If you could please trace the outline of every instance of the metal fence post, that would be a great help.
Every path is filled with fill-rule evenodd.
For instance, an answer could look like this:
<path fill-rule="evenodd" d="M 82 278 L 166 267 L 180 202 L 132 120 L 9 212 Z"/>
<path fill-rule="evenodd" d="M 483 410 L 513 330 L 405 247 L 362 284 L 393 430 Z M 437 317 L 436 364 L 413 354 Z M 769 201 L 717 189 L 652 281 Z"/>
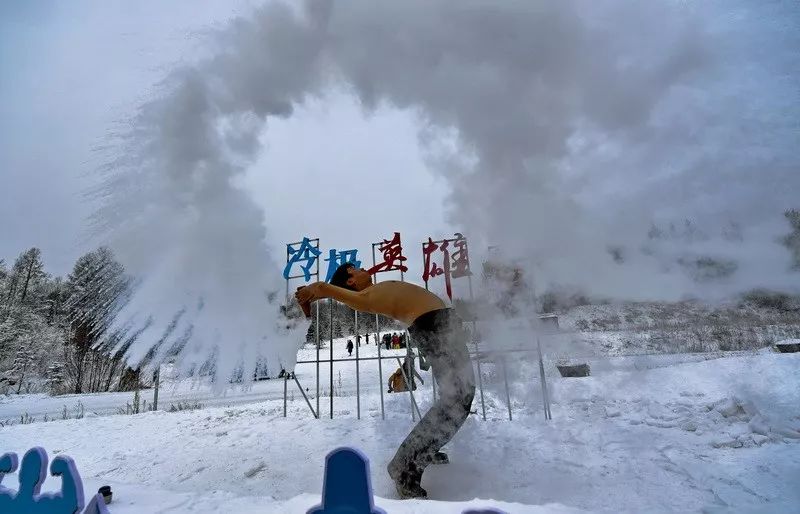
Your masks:
<path fill-rule="evenodd" d="M 334 343 L 333 342 L 333 300 L 329 299 L 330 327 L 330 367 L 329 365 L 330 373 L 330 419 L 333 419 L 334 408 L 333 391 L 333 361 L 334 357 L 333 350 Z"/>
<path fill-rule="evenodd" d="M 401 363 L 401 369 L 406 380 L 406 385 L 409 392 L 412 404 L 412 410 L 411 408 L 412 417 L 412 421 L 416 421 L 415 410 L 416 404 L 411 386 L 412 382 L 410 381 L 413 377 L 413 370 L 412 373 L 412 377 L 406 377 L 406 371 Z M 414 362 L 410 360 L 411 353 L 411 344 L 410 335 L 406 330 L 406 359 L 410 362 Z M 398 364 L 400 361 L 398 357 Z"/>
<path fill-rule="evenodd" d="M 160 363 L 156 367 L 154 374 L 154 388 L 153 405 L 152 410 L 157 412 L 158 408 L 158 401 L 160 381 Z"/>
<path fill-rule="evenodd" d="M 355 325 L 354 329 L 356 333 L 356 387 L 357 415 L 357 419 L 361 420 L 360 409 L 360 369 L 359 364 L 360 360 L 359 351 L 360 342 L 359 344 L 360 336 L 358 330 L 358 312 L 359 311 L 355 310 L 355 319 L 354 321 Z"/>
<path fill-rule="evenodd" d="M 502 365 L 503 375 L 507 404 L 509 420 L 513 420 L 509 388 L 508 384 L 507 371 L 505 356 L 501 356 L 501 361 Z"/>
<path fill-rule="evenodd" d="M 320 414 L 320 314 L 319 301 L 315 302 L 316 314 L 315 334 L 316 344 L 316 412 Z M 318 414 L 317 418 L 319 418 Z"/>
<path fill-rule="evenodd" d="M 472 328 L 472 337 L 475 345 L 479 392 L 480 396 L 482 412 L 482 417 L 485 422 L 486 419 L 486 414 L 483 383 L 482 380 L 482 374 L 480 358 L 479 341 L 477 330 L 477 323 L 475 319 L 471 320 Z M 471 305 L 470 307 L 474 309 L 474 299 L 471 275 L 468 275 L 469 292 Z M 475 316 L 474 310 L 472 315 Z"/>
<path fill-rule="evenodd" d="M 541 350 L 540 340 L 537 336 L 537 344 L 539 364 L 541 385 L 542 389 L 543 401 L 543 405 L 545 413 L 545 419 L 548 420 L 552 419 L 549 403 L 549 396 L 547 388 L 542 355 Z"/>
<path fill-rule="evenodd" d="M 296 373 L 293 372 L 292 375 L 299 389 L 305 400 L 315 419 L 319 419 L 319 416 L 317 412 L 315 412 L 302 386 L 296 376 Z"/>
<path fill-rule="evenodd" d="M 412 420 L 415 421 L 415 409 L 417 415 L 421 416 L 419 409 L 414 397 L 412 389 L 412 382 L 408 376 L 403 364 L 398 357 L 397 360 L 407 388 L 410 394 L 412 416 Z"/>

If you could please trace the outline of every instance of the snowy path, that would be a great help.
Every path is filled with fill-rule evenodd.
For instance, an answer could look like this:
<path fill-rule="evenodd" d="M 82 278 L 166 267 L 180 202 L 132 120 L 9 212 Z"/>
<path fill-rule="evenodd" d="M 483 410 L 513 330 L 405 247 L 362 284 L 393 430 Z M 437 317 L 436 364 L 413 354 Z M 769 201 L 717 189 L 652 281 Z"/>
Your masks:
<path fill-rule="evenodd" d="M 514 383 L 515 421 L 502 421 L 502 407 L 494 419 L 485 422 L 472 415 L 450 446 L 451 464 L 430 469 L 423 480 L 432 500 L 398 502 L 384 467 L 411 425 L 407 395 L 386 395 L 387 421 L 380 420 L 379 400 L 374 392 L 365 399 L 362 421 L 355 421 L 351 398 L 336 398 L 336 419 L 328 420 L 324 401 L 321 420 L 313 420 L 299 394 L 290 405 L 289 418 L 282 418 L 282 401 L 269 401 L 245 407 L 214 408 L 178 413 L 160 412 L 0 427 L 0 449 L 21 452 L 36 444 L 74 457 L 89 488 L 109 483 L 117 492 L 112 512 L 303 512 L 320 498 L 324 455 L 339 445 L 354 445 L 370 455 L 377 504 L 392 512 L 461 512 L 461 502 L 479 498 L 496 500 L 508 512 L 575 512 L 566 508 L 602 512 L 794 512 L 800 501 L 800 356 L 765 353 L 637 371 L 615 371 L 598 377 L 552 380 L 554 420 L 544 423 L 531 384 Z M 423 388 L 418 396 L 422 409 L 431 398 Z M 57 484 L 50 479 L 44 487 L 51 490 Z M 491 392 L 490 403 L 499 401 Z"/>

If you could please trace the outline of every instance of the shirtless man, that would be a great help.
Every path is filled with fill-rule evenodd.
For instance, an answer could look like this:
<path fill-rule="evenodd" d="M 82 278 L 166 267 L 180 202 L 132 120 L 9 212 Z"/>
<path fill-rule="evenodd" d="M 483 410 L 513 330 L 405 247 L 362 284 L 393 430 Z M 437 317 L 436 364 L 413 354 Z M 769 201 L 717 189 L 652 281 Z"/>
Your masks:
<path fill-rule="evenodd" d="M 357 268 L 351 263 L 340 265 L 329 283 L 317 282 L 299 289 L 295 296 L 306 311 L 310 302 L 330 297 L 359 311 L 385 315 L 409 325 L 408 329 L 421 354 L 432 367 L 433 375 L 439 387 L 439 397 L 402 443 L 387 468 L 401 497 L 426 497 L 427 493 L 421 486 L 422 473 L 430 463 L 447 462 L 447 457 L 439 451 L 455 434 L 467 418 L 475 393 L 474 376 L 461 319 L 438 297 L 420 286 L 398 281 L 387 281 L 373 284 L 372 277 L 367 271 Z"/>

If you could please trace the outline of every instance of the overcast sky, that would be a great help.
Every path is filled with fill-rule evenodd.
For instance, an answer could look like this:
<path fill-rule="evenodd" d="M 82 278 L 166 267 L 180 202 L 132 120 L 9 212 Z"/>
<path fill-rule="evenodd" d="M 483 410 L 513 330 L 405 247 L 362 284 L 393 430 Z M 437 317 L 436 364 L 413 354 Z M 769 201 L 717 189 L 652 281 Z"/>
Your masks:
<path fill-rule="evenodd" d="M 800 13 L 796 0 L 711 0 L 699 2 L 621 0 L 497 1 L 485 0 L 308 0 L 304 2 L 148 1 L 0 2 L 0 256 L 10 263 L 27 247 L 41 247 L 48 272 L 68 274 L 76 258 L 101 242 L 109 244 L 128 271 L 142 280 L 116 321 L 118 328 L 148 325 L 128 354 L 135 362 L 159 341 L 193 331 L 184 355 L 199 362 L 225 345 L 218 368 L 224 371 L 266 355 L 275 363 L 293 359 L 305 324 L 288 331 L 276 305 L 265 304 L 265 292 L 284 289 L 281 275 L 286 243 L 319 236 L 322 250 L 357 248 L 369 267 L 372 243 L 401 231 L 410 269 L 408 279 L 421 282 L 420 242 L 462 230 L 470 240 L 473 271 L 489 245 L 497 245 L 522 268 L 536 290 L 572 285 L 591 295 L 631 300 L 721 299 L 755 287 L 800 290 L 800 274 L 790 270 L 790 253 L 778 242 L 788 231 L 783 209 L 799 207 Z M 647 240 L 653 222 L 666 229 L 663 239 Z M 697 278 L 709 261 L 726 273 Z"/>
<path fill-rule="evenodd" d="M 76 258 L 91 246 L 85 219 L 97 206 L 83 194 L 96 181 L 95 170 L 101 160 L 94 148 L 105 144 L 106 134 L 130 116 L 174 66 L 201 58 L 206 32 L 261 1 L 151 2 L 3 2 L 0 6 L 0 257 L 10 264 L 20 252 L 32 246 L 41 247 L 48 272 L 67 274 Z M 276 249 L 305 235 L 322 238 L 322 248 L 359 248 L 361 256 L 371 263 L 370 243 L 400 230 L 408 248 L 417 251 L 410 260 L 416 274 L 420 273 L 419 243 L 424 236 L 446 236 L 442 202 L 447 186 L 427 170 L 417 147 L 417 131 L 413 115 L 389 108 L 366 113 L 352 95 L 333 91 L 325 101 L 303 107 L 289 120 L 270 121 L 265 150 L 245 178 L 244 185 L 264 211 L 268 227 L 267 242 Z M 381 182 L 384 193 L 376 193 L 375 183 Z M 332 202 L 330 192 L 338 193 Z"/>
<path fill-rule="evenodd" d="M 531 231 L 531 251 L 543 252 L 542 258 L 565 262 L 562 276 L 590 271 L 597 257 L 587 249 L 603 252 L 610 238 L 623 233 L 639 239 L 653 214 L 667 214 L 780 223 L 780 211 L 791 205 L 796 176 L 797 108 L 797 12 L 792 2 L 706 2 L 671 10 L 618 0 L 596 10 L 584 2 L 555 2 L 536 9 L 522 1 L 498 6 L 477 0 L 466 3 L 444 1 L 395 3 L 335 2 L 328 56 L 346 81 L 331 80 L 295 106 L 291 117 L 269 114 L 254 161 L 235 180 L 263 211 L 267 245 L 280 257 L 285 241 L 321 236 L 323 249 L 357 247 L 369 264 L 369 243 L 401 230 L 414 276 L 420 276 L 419 242 L 428 236 L 441 237 L 468 223 L 474 234 L 500 234 L 506 224 L 514 234 Z M 237 14 L 247 15 L 263 1 L 3 2 L 0 7 L 0 256 L 9 262 L 29 246 L 41 246 L 49 272 L 67 274 L 77 256 L 97 243 L 87 238 L 86 216 L 98 207 L 83 194 L 97 182 L 96 168 L 108 160 L 108 134 L 133 125 L 137 109 L 162 93 L 156 86 L 174 71 L 213 56 L 211 30 L 223 28 Z M 280 11 L 261 11 L 246 31 L 228 30 L 227 50 L 244 55 L 251 50 L 246 39 L 233 41 L 230 34 L 264 34 L 266 43 L 247 58 L 254 69 L 268 49 L 273 59 L 300 57 L 269 46 L 270 36 L 280 45 L 284 36 L 301 48 L 307 33 L 281 33 Z M 478 163 L 438 162 L 435 171 L 418 146 L 425 123 L 438 128 L 458 126 L 466 152 L 445 155 L 446 161 L 474 151 Z M 231 86 L 270 87 L 245 76 L 230 78 Z M 258 100 L 242 89 L 241 102 Z"/>

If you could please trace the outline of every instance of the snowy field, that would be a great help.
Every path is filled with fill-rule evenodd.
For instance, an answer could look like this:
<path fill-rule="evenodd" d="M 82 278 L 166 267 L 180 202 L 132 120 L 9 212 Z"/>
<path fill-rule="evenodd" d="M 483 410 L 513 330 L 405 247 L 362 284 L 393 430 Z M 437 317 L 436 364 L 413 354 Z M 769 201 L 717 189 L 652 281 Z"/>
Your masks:
<path fill-rule="evenodd" d="M 75 459 L 89 491 L 107 483 L 115 490 L 114 513 L 173 512 L 303 512 L 320 501 L 325 454 L 341 445 L 357 446 L 369 456 L 377 504 L 391 513 L 460 513 L 465 507 L 493 505 L 510 512 L 797 512 L 800 492 L 800 354 L 778 354 L 766 351 L 691 362 L 673 358 L 656 366 L 620 364 L 593 368 L 593 377 L 566 380 L 549 373 L 553 420 L 543 420 L 535 363 L 516 360 L 507 367 L 511 388 L 513 421 L 508 421 L 504 390 L 496 367 L 485 364 L 487 422 L 481 419 L 477 395 L 470 418 L 448 448 L 451 464 L 428 469 L 423 481 L 431 499 L 399 501 L 384 468 L 412 424 L 408 394 L 385 394 L 385 420 L 381 419 L 376 362 L 359 366 L 362 420 L 356 420 L 355 363 L 336 363 L 334 386 L 334 419 L 330 419 L 330 399 L 326 373 L 321 400 L 321 419 L 315 420 L 292 381 L 287 416 L 283 417 L 282 380 L 262 381 L 245 390 L 236 385 L 226 397 L 231 406 L 171 413 L 162 411 L 131 415 L 91 416 L 81 419 L 0 427 L 0 449 L 21 453 L 38 444 L 52 454 L 66 453 Z M 207 387 L 181 381 L 161 390 L 164 399 L 169 389 L 199 399 L 210 392 Z M 26 404 L 31 410 L 43 401 L 38 396 L 0 403 L 0 419 Z M 313 365 L 297 367 L 297 375 L 316 405 Z M 431 400 L 429 373 L 421 374 L 427 383 L 415 392 L 423 411 Z M 80 398 L 87 406 L 104 404 L 107 394 Z M 246 395 L 261 396 L 262 402 L 240 405 Z M 383 381 L 398 365 L 384 361 Z M 342 344 L 334 346 L 334 358 L 346 357 Z M 359 348 L 366 356 L 375 352 L 375 345 Z M 50 478 L 44 489 L 55 489 L 58 482 Z M 302 350 L 300 360 L 313 356 L 312 350 Z"/>

